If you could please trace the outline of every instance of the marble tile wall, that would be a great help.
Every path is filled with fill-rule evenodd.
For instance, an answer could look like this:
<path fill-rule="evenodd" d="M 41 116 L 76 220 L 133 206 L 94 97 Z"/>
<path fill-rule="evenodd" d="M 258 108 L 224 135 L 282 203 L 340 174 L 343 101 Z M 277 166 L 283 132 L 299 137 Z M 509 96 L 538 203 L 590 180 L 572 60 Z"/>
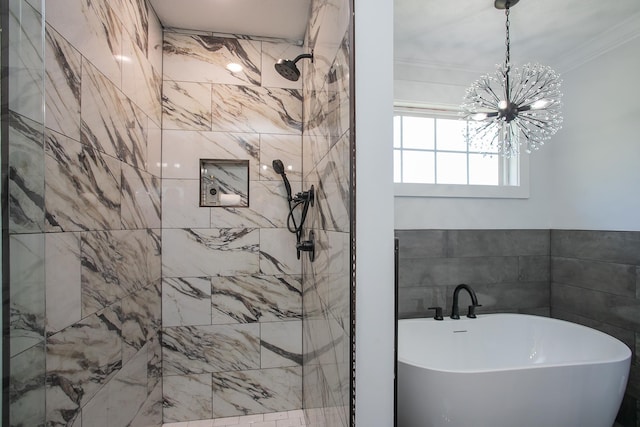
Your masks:
<path fill-rule="evenodd" d="M 395 234 L 399 239 L 399 282 L 398 299 L 399 317 L 404 318 L 433 316 L 433 311 L 428 312 L 427 307 L 442 306 L 446 314 L 451 311 L 453 289 L 460 283 L 466 283 L 474 289 L 482 306 L 477 313 L 509 311 L 549 316 L 549 285 L 550 269 L 549 264 L 550 230 L 396 230 Z M 470 301 L 465 293 L 460 302 L 460 307 L 467 307 Z"/>
<path fill-rule="evenodd" d="M 293 83 L 275 74 L 272 66 L 279 57 L 294 57 L 303 51 L 299 46 L 262 41 L 164 31 L 162 186 L 162 288 L 163 336 L 162 341 L 164 422 L 176 422 L 293 410 L 302 408 L 302 301 L 301 264 L 295 254 L 295 236 L 286 229 L 288 206 L 283 181 L 272 169 L 273 159 L 282 159 L 294 192 L 301 191 L 302 171 L 302 82 Z M 199 159 L 249 160 L 249 207 L 199 207 Z M 229 61 L 242 65 L 243 71 L 234 73 L 227 70 Z"/>
<path fill-rule="evenodd" d="M 307 49 L 314 50 L 314 64 L 305 63 L 304 78 L 304 115 L 303 156 L 304 188 L 314 185 L 316 192 L 316 202 L 308 220 L 316 235 L 316 258 L 314 262 L 303 256 L 304 309 L 303 332 L 303 378 L 305 415 L 309 424 L 334 427 L 350 425 L 351 329 L 350 309 L 351 293 L 351 270 L 350 266 L 352 177 L 351 173 L 350 84 L 349 77 L 351 48 L 350 41 L 350 2 L 342 0 L 319 0 L 313 2 L 306 43 Z"/>
<path fill-rule="evenodd" d="M 630 376 L 625 397 L 617 421 L 623 425 L 636 426 L 640 419 L 640 375 L 638 353 L 640 330 L 640 319 L 638 315 L 640 307 L 640 232 L 629 231 L 625 232 L 570 230 L 551 230 L 551 313 L 553 317 L 564 319 L 598 329 L 619 339 L 629 346 L 633 352 Z"/>
<path fill-rule="evenodd" d="M 42 16 L 44 1 L 10 0 L 10 79 L 9 152 L 11 336 L 10 424 L 36 426 L 161 425 L 160 321 L 161 317 L 160 152 L 162 46 L 160 22 L 144 0 L 119 0 L 115 1 L 47 0 L 46 17 Z"/>

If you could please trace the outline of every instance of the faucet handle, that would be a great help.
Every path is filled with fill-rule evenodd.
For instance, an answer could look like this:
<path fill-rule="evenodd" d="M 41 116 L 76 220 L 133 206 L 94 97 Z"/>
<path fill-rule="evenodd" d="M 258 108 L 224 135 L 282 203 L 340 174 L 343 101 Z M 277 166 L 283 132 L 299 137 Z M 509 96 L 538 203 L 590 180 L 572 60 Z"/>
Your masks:
<path fill-rule="evenodd" d="M 433 318 L 436 320 L 443 320 L 443 311 L 442 307 L 436 306 L 432 307 L 427 308 L 430 310 L 435 310 L 435 314 Z"/>
<path fill-rule="evenodd" d="M 475 313 L 475 309 L 476 307 L 480 307 L 483 305 L 479 304 L 468 305 L 468 310 L 467 317 L 470 318 L 477 318 L 476 314 Z"/>

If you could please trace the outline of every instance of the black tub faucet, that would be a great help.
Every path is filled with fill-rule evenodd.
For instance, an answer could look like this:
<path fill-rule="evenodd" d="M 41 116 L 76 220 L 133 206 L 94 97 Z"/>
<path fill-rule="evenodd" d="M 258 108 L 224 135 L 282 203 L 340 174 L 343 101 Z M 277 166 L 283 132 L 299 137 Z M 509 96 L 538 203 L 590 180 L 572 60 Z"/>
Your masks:
<path fill-rule="evenodd" d="M 475 307 L 479 307 L 482 305 L 478 304 L 477 297 L 475 293 L 471 287 L 465 284 L 460 284 L 455 288 L 453 296 L 453 302 L 452 309 L 450 317 L 452 319 L 460 319 L 459 313 L 458 300 L 458 295 L 461 290 L 466 290 L 469 294 L 471 298 L 472 305 L 469 306 L 468 311 L 467 318 L 476 318 L 475 311 Z"/>

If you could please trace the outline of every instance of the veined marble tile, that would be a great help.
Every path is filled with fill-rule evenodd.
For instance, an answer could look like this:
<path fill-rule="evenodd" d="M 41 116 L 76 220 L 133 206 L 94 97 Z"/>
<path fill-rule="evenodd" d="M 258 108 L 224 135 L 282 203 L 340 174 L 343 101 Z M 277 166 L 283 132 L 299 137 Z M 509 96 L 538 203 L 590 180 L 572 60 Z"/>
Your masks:
<path fill-rule="evenodd" d="M 157 74 L 161 75 L 160 79 L 163 80 L 162 76 L 163 68 L 163 28 L 155 12 L 151 7 L 148 10 L 149 29 L 148 34 L 148 47 L 147 56 L 149 61 Z"/>
<path fill-rule="evenodd" d="M 57 32 L 48 24 L 46 30 L 45 60 L 46 78 L 46 123 L 47 127 L 78 141 L 80 140 L 80 99 L 81 95 L 82 59 L 80 53 L 75 49 Z"/>
<path fill-rule="evenodd" d="M 216 36 L 179 33 L 175 32 L 165 32 L 164 36 L 163 51 L 164 56 L 163 65 L 164 80 L 200 82 L 261 86 L 261 42 L 234 38 L 225 38 Z M 232 63 L 242 66 L 242 71 L 234 72 L 227 69 L 227 65 Z"/>
<path fill-rule="evenodd" d="M 302 181 L 302 137 L 299 135 L 288 135 L 262 134 L 260 137 L 260 180 L 269 180 L 282 181 L 282 177 L 273 171 L 272 162 L 277 159 L 282 160 L 287 177 L 291 182 Z"/>
<path fill-rule="evenodd" d="M 273 87 L 295 89 L 302 89 L 302 78 L 294 82 L 284 78 L 277 73 L 274 66 L 278 59 L 284 59 L 293 60 L 299 55 L 303 53 L 307 53 L 303 47 L 297 45 L 286 43 L 282 43 L 262 42 L 262 86 L 267 87 Z M 309 60 L 302 60 L 296 64 L 304 75 L 303 68 Z"/>
<path fill-rule="evenodd" d="M 108 4 L 121 21 L 123 25 L 123 30 L 127 32 L 136 45 L 146 56 L 148 49 L 149 15 L 149 11 L 145 0 L 109 0 Z"/>
<path fill-rule="evenodd" d="M 52 131 L 47 131 L 45 165 L 47 180 L 45 184 L 46 223 L 47 231 L 77 231 L 89 229 L 111 229 L 120 227 L 120 184 L 121 176 L 120 163 L 111 157 L 102 155 L 93 149 Z"/>
<path fill-rule="evenodd" d="M 201 374 L 199 375 L 177 375 L 165 376 L 163 379 L 163 420 L 165 423 L 170 422 L 176 422 L 212 418 L 212 385 L 211 374 Z"/>
<path fill-rule="evenodd" d="M 44 234 L 35 234 L 13 235 L 9 236 L 10 266 L 10 289 L 9 293 L 10 299 L 10 355 L 13 356 L 30 347 L 42 342 L 44 338 L 45 298 L 45 253 Z"/>
<path fill-rule="evenodd" d="M 162 179 L 162 224 L 163 228 L 210 228 L 210 212 L 213 208 L 199 207 L 200 195 L 200 181 L 192 179 L 188 180 L 182 179 Z"/>
<path fill-rule="evenodd" d="M 88 317 L 47 339 L 46 363 L 47 369 L 47 420 L 52 425 L 67 425 L 67 420 L 75 418 L 76 414 L 117 372 L 122 367 L 120 330 L 121 321 L 113 307 Z"/>
<path fill-rule="evenodd" d="M 9 230 L 13 233 L 39 232 L 44 230 L 44 126 L 16 113 L 10 113 L 9 127 Z"/>
<path fill-rule="evenodd" d="M 212 315 L 211 320 L 213 324 L 260 322 L 301 319 L 302 314 L 301 281 L 299 276 L 244 276 L 239 275 L 226 277 L 211 277 L 211 293 Z"/>
<path fill-rule="evenodd" d="M 140 427 L 161 426 L 163 422 L 163 405 L 162 386 L 162 382 L 158 382 L 149 393 L 147 398 L 133 420 L 130 424 L 131 427 Z"/>
<path fill-rule="evenodd" d="M 162 95 L 163 107 L 163 121 L 162 125 L 163 129 L 204 130 L 211 130 L 212 113 L 211 94 L 211 84 L 207 83 L 191 82 L 178 82 L 165 80 L 163 83 Z"/>
<path fill-rule="evenodd" d="M 256 229 L 164 229 L 163 234 L 163 277 L 202 277 L 220 275 L 253 274 L 258 272 L 258 264 L 259 256 L 258 251 L 260 231 Z"/>
<path fill-rule="evenodd" d="M 147 398 L 146 352 L 140 352 L 121 368 L 114 377 L 97 392 L 92 399 L 87 402 L 82 409 L 82 416 L 85 423 L 90 422 L 92 426 L 122 426 L 129 425 Z"/>
<path fill-rule="evenodd" d="M 348 348 L 350 342 L 345 328 L 349 325 L 343 325 L 330 314 L 326 314 L 325 318 L 309 319 L 305 319 L 303 329 L 304 364 L 320 364 L 322 365 L 344 363 L 349 362 L 343 358 L 349 353 L 345 350 L 345 346 Z"/>
<path fill-rule="evenodd" d="M 160 286 L 149 286 L 149 287 L 141 289 L 129 296 L 122 299 L 121 304 L 122 315 L 123 363 L 127 363 L 130 358 L 141 351 L 148 341 L 156 332 L 160 328 L 161 308 L 161 297 Z M 147 366 L 147 353 L 145 348 L 144 357 L 144 368 L 145 388 L 146 390 Z"/>
<path fill-rule="evenodd" d="M 248 207 L 236 208 L 232 207 L 216 208 L 210 209 L 211 217 L 211 227 L 222 228 L 282 228 L 286 226 L 289 209 L 285 188 L 283 182 L 255 181 L 250 181 L 249 186 L 250 202 Z M 301 190 L 300 183 L 292 182 L 291 184 L 293 195 Z M 295 217 L 298 218 L 300 210 Z"/>
<path fill-rule="evenodd" d="M 160 335 L 161 331 L 159 329 L 149 340 L 147 344 L 147 370 L 148 390 L 151 394 L 158 385 L 162 388 L 162 351 Z"/>
<path fill-rule="evenodd" d="M 200 179 L 200 159 L 226 159 L 249 160 L 249 180 L 259 180 L 260 146 L 260 135 L 252 133 L 200 132 L 173 130 L 162 130 L 162 156 L 164 160 L 162 174 L 163 178 L 182 179 Z"/>
<path fill-rule="evenodd" d="M 149 276 L 147 269 L 148 238 L 146 230 L 124 231 L 118 231 L 90 232 L 82 233 L 81 253 L 82 257 L 82 304 L 83 316 L 90 314 L 147 285 Z"/>
<path fill-rule="evenodd" d="M 212 130 L 216 131 L 299 134 L 302 129 L 302 96 L 300 90 L 215 84 L 212 87 Z"/>
<path fill-rule="evenodd" d="M 159 228 L 161 225 L 160 218 L 161 214 L 160 197 L 160 180 L 157 178 L 139 169 L 122 164 L 122 173 L 121 218 L 123 228 L 128 229 L 153 228 Z"/>
<path fill-rule="evenodd" d="M 40 123 L 44 123 L 44 74 L 43 65 L 44 61 L 43 48 L 44 35 L 42 29 L 42 14 L 31 7 L 27 2 L 20 0 L 9 0 L 9 57 L 9 62 L 11 66 L 11 72 L 8 76 L 9 85 L 12 89 L 9 94 L 9 109 Z"/>
<path fill-rule="evenodd" d="M 162 131 L 159 125 L 153 122 L 153 120 L 148 120 L 147 137 L 147 160 L 145 169 L 155 177 L 160 177 L 162 172 Z"/>
<path fill-rule="evenodd" d="M 347 32 L 351 21 L 350 3 L 340 0 L 329 0 L 331 1 L 315 2 L 312 6 L 311 17 L 307 34 L 307 45 L 314 46 L 314 68 L 316 71 L 316 75 L 323 79 L 327 75 L 333 61 L 336 56 L 346 32 Z"/>
<path fill-rule="evenodd" d="M 351 180 L 349 168 L 350 161 L 349 138 L 348 132 L 329 152 L 314 171 L 317 176 L 310 178 L 318 182 L 316 197 L 316 208 L 320 227 L 325 230 L 338 231 L 348 231 L 350 227 L 350 212 Z"/>
<path fill-rule="evenodd" d="M 164 327 L 175 326 L 206 325 L 211 324 L 211 283 L 209 278 L 168 278 L 163 280 L 162 285 L 162 313 L 163 311 L 162 323 Z"/>
<path fill-rule="evenodd" d="M 84 59 L 83 64 L 81 116 L 82 116 L 81 129 L 82 142 L 93 147 L 98 150 L 135 166 L 143 166 L 146 159 L 146 139 L 147 117 L 124 96 L 116 86 L 88 61 Z"/>
<path fill-rule="evenodd" d="M 163 356 L 163 375 L 192 374 L 207 373 L 232 370 L 253 369 L 259 368 L 260 360 L 259 324 L 243 324 L 241 325 L 219 325 L 174 327 L 164 328 L 162 336 Z"/>
<path fill-rule="evenodd" d="M 117 246 L 118 253 L 122 258 L 117 266 L 117 271 L 119 280 L 121 287 L 129 293 L 133 291 L 147 286 L 150 282 L 150 275 L 147 269 L 147 265 L 148 253 L 154 249 L 149 239 L 148 230 L 116 230 L 111 232 Z"/>
<path fill-rule="evenodd" d="M 261 346 L 261 368 L 271 368 L 302 365 L 302 321 L 288 321 L 286 322 L 276 322 L 260 323 L 261 330 L 260 334 Z"/>
<path fill-rule="evenodd" d="M 302 371 L 300 367 L 265 369 L 247 371 L 225 372 L 214 373 L 212 377 L 213 383 L 213 418 L 240 415 L 257 414 L 269 412 L 278 412 L 299 409 L 302 405 Z"/>
<path fill-rule="evenodd" d="M 162 279 L 162 259 L 161 255 L 162 251 L 162 246 L 161 229 L 147 229 L 147 248 L 148 246 L 147 257 L 148 283 L 153 283 Z"/>
<path fill-rule="evenodd" d="M 125 95 L 129 97 L 137 106 L 157 124 L 161 123 L 162 105 L 162 75 L 151 64 L 148 59 L 146 51 L 142 49 L 126 34 L 123 38 L 123 55 L 122 68 L 123 72 L 122 81 L 122 89 Z"/>
<path fill-rule="evenodd" d="M 124 290 L 119 281 L 119 265 L 125 259 L 118 246 L 118 241 L 110 231 L 82 232 L 81 252 L 82 266 L 81 272 L 82 294 L 82 317 L 86 316 L 104 308 L 126 295 L 132 288 Z"/>
<path fill-rule="evenodd" d="M 40 343 L 12 357 L 9 362 L 10 366 L 9 387 L 9 420 L 11 426 L 45 426 L 45 360 L 44 343 Z"/>
<path fill-rule="evenodd" d="M 260 272 L 267 275 L 290 274 L 301 274 L 301 261 L 297 259 L 296 248 L 296 235 L 285 228 L 286 229 L 260 229 Z M 302 239 L 306 240 L 306 232 Z M 303 253 L 301 255 L 307 256 L 307 254 Z"/>
<path fill-rule="evenodd" d="M 46 271 L 46 327 L 49 334 L 59 331 L 81 320 L 82 316 L 81 305 L 81 266 L 80 237 L 78 233 L 47 233 L 45 239 L 45 250 L 47 255 L 45 259 Z"/>
<path fill-rule="evenodd" d="M 93 64 L 112 82 L 119 87 L 121 80 L 121 73 L 120 64 L 117 58 L 121 58 L 122 34 L 122 25 L 107 1 L 87 2 L 83 0 L 47 0 L 46 21 L 57 31 L 89 61 Z"/>
<path fill-rule="evenodd" d="M 347 34 L 344 39 L 329 72 L 328 83 L 329 102 L 328 107 L 328 125 L 332 138 L 332 144 L 339 140 L 350 127 L 350 94 L 349 71 L 350 61 L 349 57 L 350 47 Z"/>

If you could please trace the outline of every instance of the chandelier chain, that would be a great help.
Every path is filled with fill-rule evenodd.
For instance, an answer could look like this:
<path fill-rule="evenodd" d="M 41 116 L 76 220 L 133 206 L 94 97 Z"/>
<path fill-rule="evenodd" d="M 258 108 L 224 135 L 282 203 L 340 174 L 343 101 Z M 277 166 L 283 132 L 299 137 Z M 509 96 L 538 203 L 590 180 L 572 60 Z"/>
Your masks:
<path fill-rule="evenodd" d="M 508 70 L 510 67 L 510 19 L 509 21 L 510 7 L 509 9 L 510 3 L 511 2 L 507 1 L 505 9 L 506 23 L 505 21 L 506 35 L 505 43 L 506 47 L 506 52 L 505 65 Z"/>

